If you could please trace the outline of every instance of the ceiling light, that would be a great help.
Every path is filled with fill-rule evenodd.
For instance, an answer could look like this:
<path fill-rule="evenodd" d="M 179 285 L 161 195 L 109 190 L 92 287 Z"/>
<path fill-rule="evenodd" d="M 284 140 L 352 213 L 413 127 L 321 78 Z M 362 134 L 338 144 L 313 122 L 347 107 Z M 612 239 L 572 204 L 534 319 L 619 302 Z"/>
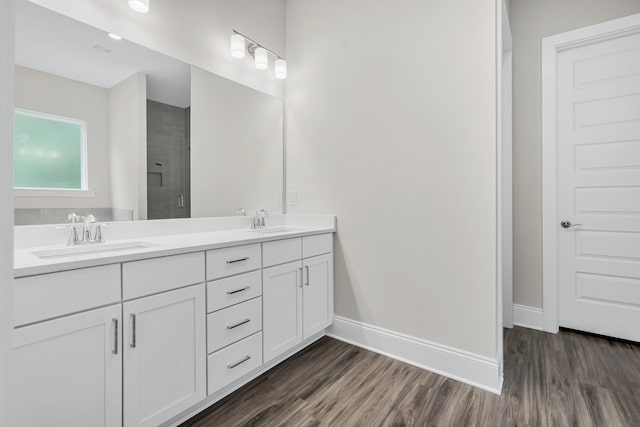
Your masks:
<path fill-rule="evenodd" d="M 287 64 L 285 60 L 280 58 L 278 58 L 275 62 L 275 78 L 280 80 L 288 78 L 287 77 Z"/>
<path fill-rule="evenodd" d="M 255 65 L 256 69 L 261 70 L 266 70 L 268 67 L 268 53 L 266 49 L 262 47 L 257 47 L 254 52 L 255 56 Z"/>
<path fill-rule="evenodd" d="M 237 59 L 241 59 L 245 57 L 245 39 L 242 35 L 238 34 L 232 34 L 230 42 L 230 52 L 232 57 Z"/>
<path fill-rule="evenodd" d="M 114 33 L 108 33 L 108 35 L 111 39 L 118 40 L 122 40 L 122 36 L 119 35 Z"/>
<path fill-rule="evenodd" d="M 131 9 L 139 13 L 147 13 L 149 10 L 149 0 L 128 0 L 128 4 Z"/>

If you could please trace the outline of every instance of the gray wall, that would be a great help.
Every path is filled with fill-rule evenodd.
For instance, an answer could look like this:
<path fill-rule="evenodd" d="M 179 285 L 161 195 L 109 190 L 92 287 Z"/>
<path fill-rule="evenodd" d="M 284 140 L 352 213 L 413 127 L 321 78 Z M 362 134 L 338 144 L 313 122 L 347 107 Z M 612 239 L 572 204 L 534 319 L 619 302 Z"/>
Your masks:
<path fill-rule="evenodd" d="M 541 118 L 541 41 L 544 37 L 640 12 L 640 0 L 511 0 L 511 24 L 513 39 L 513 160 L 514 182 L 514 303 L 542 308 L 542 233 Z"/>
<path fill-rule="evenodd" d="M 11 426 L 10 415 L 11 406 L 9 401 L 11 377 L 10 361 L 12 352 L 13 308 L 13 175 L 13 142 L 14 74 L 14 0 L 2 0 L 0 4 L 0 426 Z"/>
<path fill-rule="evenodd" d="M 335 314 L 444 345 L 495 358 L 497 350 L 496 201 L 496 0 L 461 0 L 453 2 L 429 0 L 350 0 L 295 0 L 287 3 L 287 58 L 290 68 L 286 89 L 287 192 L 297 191 L 298 205 L 287 209 L 289 213 L 334 213 L 339 220 L 335 249 Z"/>
<path fill-rule="evenodd" d="M 192 66 L 191 83 L 191 181 L 191 212 L 193 217 L 232 216 L 240 207 L 251 213 L 263 207 L 271 213 L 282 213 L 282 206 L 277 204 L 277 193 L 283 194 L 283 101 L 198 68 Z"/>

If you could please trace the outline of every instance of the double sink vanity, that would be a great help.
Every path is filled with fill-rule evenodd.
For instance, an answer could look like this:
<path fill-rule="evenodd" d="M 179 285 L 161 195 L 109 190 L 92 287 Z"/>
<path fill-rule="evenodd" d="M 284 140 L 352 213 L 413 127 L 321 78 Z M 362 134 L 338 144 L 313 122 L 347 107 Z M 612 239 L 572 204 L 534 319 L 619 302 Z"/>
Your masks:
<path fill-rule="evenodd" d="M 16 426 L 51 425 L 80 426 L 142 426 L 177 425 L 323 336 L 333 319 L 333 239 L 335 216 L 272 216 L 269 227 L 251 230 L 247 218 L 208 218 L 114 223 L 104 234 L 107 242 L 83 246 L 49 245 L 65 233 L 50 226 L 22 227 L 16 233 L 15 270 L 15 346 L 14 361 Z"/>

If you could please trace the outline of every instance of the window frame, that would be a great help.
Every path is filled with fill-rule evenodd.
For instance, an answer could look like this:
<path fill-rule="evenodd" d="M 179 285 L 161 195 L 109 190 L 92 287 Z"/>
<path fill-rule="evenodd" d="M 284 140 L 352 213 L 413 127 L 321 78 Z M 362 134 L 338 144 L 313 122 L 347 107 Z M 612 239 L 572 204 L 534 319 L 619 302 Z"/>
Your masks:
<path fill-rule="evenodd" d="M 20 108 L 14 108 L 14 120 L 16 115 L 20 115 L 75 125 L 80 126 L 81 132 L 81 188 L 76 188 L 34 187 L 19 187 L 14 185 L 14 192 L 16 196 L 33 197 L 53 196 L 58 197 L 93 197 L 95 193 L 89 190 L 87 136 L 87 121 L 58 115 Z"/>

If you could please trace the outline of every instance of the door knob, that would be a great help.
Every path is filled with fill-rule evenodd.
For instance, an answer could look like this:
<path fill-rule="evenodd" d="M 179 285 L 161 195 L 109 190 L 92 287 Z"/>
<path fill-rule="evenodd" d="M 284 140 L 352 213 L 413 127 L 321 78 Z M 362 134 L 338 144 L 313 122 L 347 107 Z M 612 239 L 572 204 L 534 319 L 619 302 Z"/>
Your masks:
<path fill-rule="evenodd" d="M 583 224 L 573 224 L 568 220 L 562 220 L 560 224 L 562 228 L 568 229 L 569 228 L 577 226 L 581 226 Z"/>

